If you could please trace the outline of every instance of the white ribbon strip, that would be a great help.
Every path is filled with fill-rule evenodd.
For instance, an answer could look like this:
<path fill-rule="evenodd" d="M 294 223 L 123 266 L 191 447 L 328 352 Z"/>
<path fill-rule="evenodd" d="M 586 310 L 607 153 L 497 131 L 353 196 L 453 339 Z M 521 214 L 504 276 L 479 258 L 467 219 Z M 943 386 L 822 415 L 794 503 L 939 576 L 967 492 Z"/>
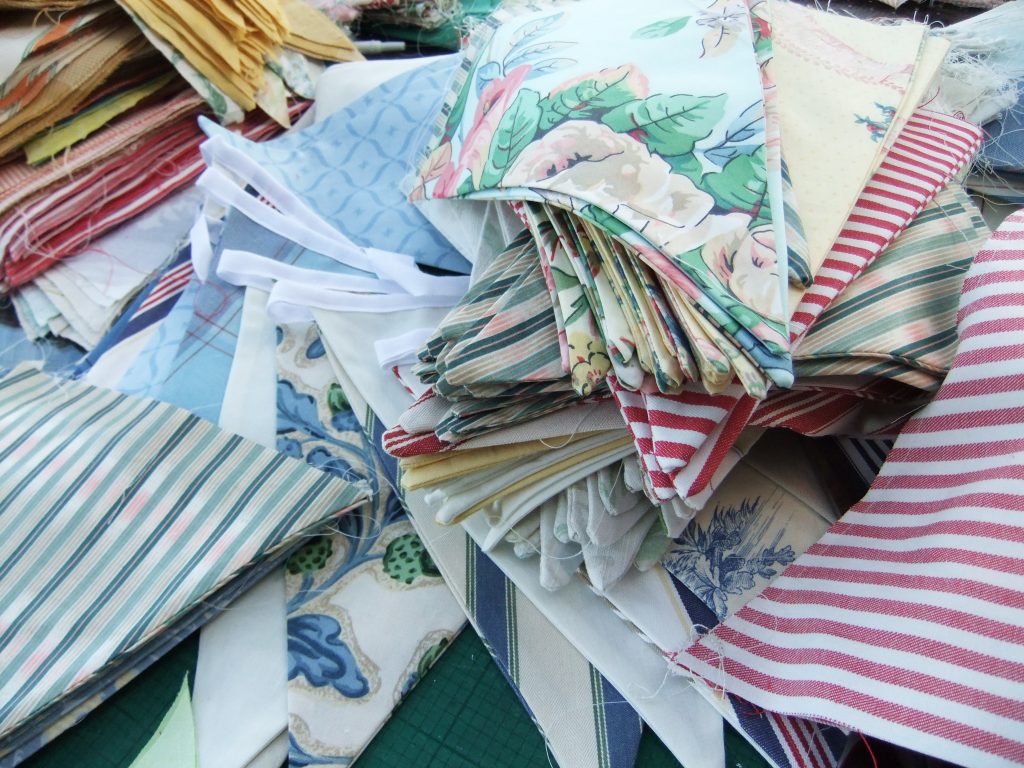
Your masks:
<path fill-rule="evenodd" d="M 416 328 L 398 336 L 376 340 L 374 346 L 379 365 L 385 369 L 398 365 L 408 365 L 418 362 L 417 352 L 430 337 L 434 334 L 435 330 L 431 328 Z"/>

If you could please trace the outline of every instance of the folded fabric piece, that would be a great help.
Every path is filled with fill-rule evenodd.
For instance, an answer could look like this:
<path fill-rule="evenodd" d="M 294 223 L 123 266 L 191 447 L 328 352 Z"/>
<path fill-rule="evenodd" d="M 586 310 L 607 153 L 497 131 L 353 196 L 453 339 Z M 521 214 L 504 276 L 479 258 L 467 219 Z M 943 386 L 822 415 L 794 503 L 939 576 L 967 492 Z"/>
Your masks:
<path fill-rule="evenodd" d="M 300 0 L 260 0 L 253 2 L 223 2 L 211 7 L 189 1 L 172 5 L 145 0 L 119 0 L 139 26 L 162 39 L 165 48 L 169 48 L 215 88 L 217 93 L 223 94 L 244 111 L 252 110 L 258 103 L 267 113 L 287 125 L 289 121 L 284 105 L 284 82 L 270 67 L 276 63 L 280 70 L 281 48 L 288 48 L 323 59 L 344 61 L 362 58 L 344 32 L 316 9 Z M 279 85 L 279 96 L 274 95 L 274 83 Z M 175 64 L 176 57 L 172 54 L 167 57 Z"/>
<path fill-rule="evenodd" d="M 791 323 L 791 338 L 798 352 L 801 339 L 832 303 L 907 226 L 980 146 L 980 131 L 966 122 L 921 109 L 907 124 L 889 154 L 864 191 L 832 251 L 794 311 Z M 613 380 L 613 391 L 632 430 L 652 499 L 668 499 L 677 495 L 699 507 L 706 499 L 711 482 L 730 455 L 729 450 L 754 412 L 756 401 L 733 387 L 732 391 L 711 396 L 693 391 L 682 395 L 628 393 Z M 855 398 L 839 398 L 825 420 L 816 422 L 814 434 L 860 405 Z M 695 412 L 689 407 L 697 402 L 729 413 L 709 420 L 706 412 Z M 654 424 L 658 426 L 665 438 L 656 441 Z M 803 400 L 799 392 L 785 397 Z M 807 409 L 819 404 L 808 400 Z"/>
<path fill-rule="evenodd" d="M 526 200 L 530 211 L 542 206 L 569 258 L 564 275 L 582 287 L 579 303 L 592 313 L 619 380 L 633 390 L 647 377 L 671 390 L 688 377 L 694 355 L 705 387 L 716 391 L 727 383 L 735 366 L 753 392 L 760 393 L 769 379 L 786 386 L 791 382 L 785 312 L 785 250 L 782 242 L 780 181 L 767 157 L 762 87 L 756 54 L 770 50 L 767 23 L 752 24 L 746 7 L 689 4 L 683 17 L 678 6 L 650 5 L 639 18 L 616 3 L 594 0 L 584 4 L 552 6 L 529 12 L 499 11 L 474 34 L 464 65 L 444 105 L 412 191 L 412 199 Z M 544 254 L 544 222 L 527 212 L 526 220 Z M 686 51 L 688 67 L 665 67 L 665 61 L 679 61 L 680 50 Z M 550 290 L 555 264 L 543 261 Z M 560 310 L 567 324 L 570 316 L 559 290 Z"/>
<path fill-rule="evenodd" d="M 1021 537 L 1020 521 L 1006 512 L 1021 509 L 1018 459 L 1023 367 L 1016 335 L 1024 324 L 1024 298 L 1019 289 L 1024 213 L 1011 216 L 977 255 L 966 277 L 958 318 L 960 345 L 948 376 L 932 403 L 907 423 L 867 496 L 761 594 L 702 640 L 676 656 L 677 663 L 759 705 L 837 722 L 901 745 L 962 764 L 990 766 L 1024 763 L 1024 743 L 1020 736 L 1024 655 L 1018 631 L 1023 587 L 1014 543 Z"/>
<path fill-rule="evenodd" d="M 854 375 L 891 378 L 928 391 L 938 389 L 956 350 L 956 310 L 966 269 L 991 232 L 961 186 L 953 184 L 945 188 L 825 311 L 800 341 L 793 358 L 799 377 Z"/>
<path fill-rule="evenodd" d="M 418 353 L 419 361 L 411 371 L 436 394 L 419 402 L 415 410 L 431 409 L 437 412 L 419 428 L 412 426 L 412 411 L 402 418 L 403 427 L 417 433 L 432 432 L 442 444 L 452 444 L 530 420 L 581 401 L 563 370 L 559 340 L 559 333 L 534 241 L 525 231 L 478 276 L 474 285 L 444 319 Z"/>
<path fill-rule="evenodd" d="M 642 569 L 648 568 L 660 559 L 692 518 L 693 511 L 679 504 L 671 503 L 655 506 L 644 496 L 639 471 L 631 457 L 591 473 L 540 505 L 537 510 L 523 518 L 505 536 L 505 540 L 515 546 L 515 555 L 521 559 L 537 558 L 540 585 L 552 592 L 565 587 L 579 567 L 587 581 L 599 592 L 611 589 L 634 565 Z"/>
<path fill-rule="evenodd" d="M 6 612 L 11 618 L 1 638 L 7 660 L 0 711 L 0 749 L 7 753 L 26 737 L 25 722 L 55 706 L 87 699 L 108 675 L 152 643 L 251 564 L 286 550 L 300 536 L 363 499 L 352 486 L 225 433 L 172 406 L 127 397 L 78 382 L 53 380 L 30 368 L 19 368 L 2 381 L 5 452 L 12 460 L 3 480 L 4 502 L 19 522 L 8 531 L 4 568 Z M 42 557 L 56 566 L 41 576 L 34 564 Z M 72 589 L 72 583 L 93 585 L 90 590 Z"/>
<path fill-rule="evenodd" d="M 465 618 L 409 522 L 334 376 L 322 342 L 313 327 L 286 326 L 278 328 L 278 448 L 290 456 L 303 457 L 310 465 L 348 481 L 366 484 L 372 493 L 372 506 L 362 514 L 345 516 L 334 532 L 308 542 L 287 562 L 289 676 L 288 693 L 290 763 L 300 765 L 354 760 L 464 624 Z"/>

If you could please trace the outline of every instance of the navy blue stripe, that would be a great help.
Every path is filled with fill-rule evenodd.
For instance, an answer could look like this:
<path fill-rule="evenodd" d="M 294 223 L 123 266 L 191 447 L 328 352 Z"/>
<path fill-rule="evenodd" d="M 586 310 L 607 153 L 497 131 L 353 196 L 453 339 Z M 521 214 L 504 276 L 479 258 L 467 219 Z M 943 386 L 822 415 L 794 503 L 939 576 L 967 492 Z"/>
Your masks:
<path fill-rule="evenodd" d="M 477 603 L 476 622 L 480 632 L 486 639 L 500 665 L 507 670 L 509 663 L 508 631 L 506 605 L 506 576 L 479 547 L 474 546 Z"/>
<path fill-rule="evenodd" d="M 609 764 L 611 768 L 634 768 L 642 732 L 642 721 L 635 710 L 602 674 L 600 680 L 604 700 L 605 724 L 609 754 Z"/>
<path fill-rule="evenodd" d="M 781 768 L 789 768 L 793 765 L 788 758 L 787 753 L 780 741 L 766 712 L 758 709 L 748 702 L 728 693 L 728 698 L 738 721 L 739 728 L 748 740 L 755 744 L 764 752 Z"/>

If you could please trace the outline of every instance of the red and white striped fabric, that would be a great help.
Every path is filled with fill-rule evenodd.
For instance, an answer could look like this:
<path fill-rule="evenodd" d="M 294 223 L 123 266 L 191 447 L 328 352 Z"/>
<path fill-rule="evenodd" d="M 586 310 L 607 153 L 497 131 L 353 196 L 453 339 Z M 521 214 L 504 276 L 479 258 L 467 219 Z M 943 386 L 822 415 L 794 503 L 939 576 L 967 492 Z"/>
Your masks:
<path fill-rule="evenodd" d="M 898 136 L 886 158 L 866 186 L 832 248 L 792 316 L 790 324 L 791 339 L 795 344 L 839 294 L 895 239 L 980 148 L 983 136 L 980 129 L 962 120 L 924 109 L 915 113 Z"/>
<path fill-rule="evenodd" d="M 697 643 L 673 657 L 678 664 L 761 707 L 835 723 L 959 764 L 979 767 L 1024 764 L 1024 400 L 1024 210 L 1009 218 L 975 259 L 964 284 L 958 319 L 960 344 L 950 372 L 932 403 L 907 423 L 868 494 L 766 590 Z"/>
<path fill-rule="evenodd" d="M 164 273 L 136 311 L 136 315 L 143 313 L 173 296 L 180 294 L 191 279 L 193 274 L 193 266 L 190 258 L 178 266 Z"/>
<path fill-rule="evenodd" d="M 607 377 L 607 382 L 637 450 L 648 496 L 655 501 L 666 501 L 676 496 L 670 475 L 661 469 L 655 450 L 648 408 L 643 395 L 623 388 L 614 375 L 610 373 Z"/>
<path fill-rule="evenodd" d="M 918 110 L 906 125 L 878 170 L 865 188 L 835 244 L 791 318 L 790 332 L 794 347 L 821 314 L 907 226 L 979 149 L 982 138 L 980 130 L 967 122 L 929 110 Z M 699 408 L 690 407 L 691 393 L 675 396 L 656 393 L 642 396 L 647 413 L 643 418 L 652 433 L 648 451 L 636 440 L 644 471 L 655 468 L 671 480 L 673 491 L 665 490 L 665 477 L 648 477 L 648 486 L 662 489 L 652 498 L 663 500 L 677 496 L 698 506 L 709 495 L 714 477 L 721 475 L 722 464 L 752 413 L 757 425 L 796 428 L 809 434 L 824 434 L 855 417 L 862 404 L 850 395 L 791 394 L 786 405 L 804 412 L 803 419 L 773 420 L 767 412 L 758 419 L 758 403 L 747 395 L 730 392 L 719 395 L 704 395 Z M 721 411 L 720 424 L 706 417 L 709 408 Z M 646 445 L 648 427 L 641 427 Z M 630 416 L 623 410 L 624 419 L 630 424 Z M 634 407 L 634 418 L 641 416 Z"/>
<path fill-rule="evenodd" d="M 53 183 L 27 198 L 21 205 L 0 216 L 0 252 L 3 256 L 0 272 L 5 287 L 15 287 L 27 283 L 61 259 L 77 253 L 99 235 L 140 214 L 197 177 L 204 167 L 198 148 L 204 137 L 197 124 L 197 113 L 188 113 L 133 141 L 128 149 L 105 156 L 94 164 L 82 168 L 72 177 Z M 269 118 L 255 114 L 239 126 L 239 131 L 248 138 L 258 140 L 279 132 L 279 125 Z M 308 103 L 297 103 L 289 110 L 293 118 L 301 115 Z"/>
<path fill-rule="evenodd" d="M 382 446 L 386 453 L 397 458 L 403 458 L 440 453 L 456 449 L 456 444 L 443 442 L 432 432 L 410 433 L 398 425 L 385 431 L 382 440 Z"/>

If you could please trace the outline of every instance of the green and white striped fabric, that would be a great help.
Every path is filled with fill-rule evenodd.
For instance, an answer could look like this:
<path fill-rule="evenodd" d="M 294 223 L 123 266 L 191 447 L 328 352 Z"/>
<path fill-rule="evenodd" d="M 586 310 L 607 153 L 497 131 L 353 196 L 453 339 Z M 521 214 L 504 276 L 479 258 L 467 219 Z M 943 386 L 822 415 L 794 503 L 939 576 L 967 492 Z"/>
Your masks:
<path fill-rule="evenodd" d="M 0 764 L 17 758 L 9 752 L 32 737 L 24 731 L 44 726 L 46 710 L 60 711 L 71 699 L 87 695 L 127 658 L 142 653 L 214 595 L 246 575 L 248 565 L 281 555 L 304 535 L 365 498 L 355 486 L 220 429 L 177 407 L 47 376 L 24 365 L 0 380 L 0 659 Z"/>
<path fill-rule="evenodd" d="M 844 291 L 812 327 L 793 354 L 798 377 L 858 375 L 889 378 L 926 390 L 937 389 L 949 368 L 957 347 L 956 314 L 963 280 L 976 252 L 991 234 L 975 206 L 959 184 L 949 184 L 887 249 Z"/>

